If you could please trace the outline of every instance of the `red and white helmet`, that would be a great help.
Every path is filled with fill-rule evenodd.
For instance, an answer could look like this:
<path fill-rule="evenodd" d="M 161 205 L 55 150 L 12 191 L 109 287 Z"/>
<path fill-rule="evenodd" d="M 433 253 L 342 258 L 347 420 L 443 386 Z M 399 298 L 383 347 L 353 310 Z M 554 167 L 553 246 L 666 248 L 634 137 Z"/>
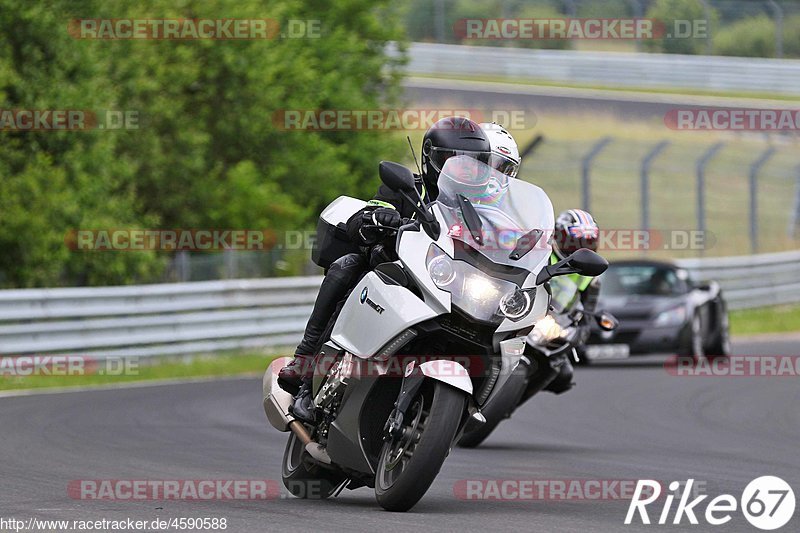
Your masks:
<path fill-rule="evenodd" d="M 513 178 L 517 176 L 521 160 L 518 149 L 517 143 L 507 130 L 497 123 L 493 122 L 491 123 L 481 123 L 480 126 L 488 136 L 491 148 L 490 166 Z"/>
<path fill-rule="evenodd" d="M 592 215 L 585 211 L 578 209 L 571 209 L 562 212 L 556 219 L 553 243 L 553 250 L 558 258 L 562 259 L 581 248 L 587 248 L 593 251 L 597 251 L 599 236 L 599 228 Z"/>

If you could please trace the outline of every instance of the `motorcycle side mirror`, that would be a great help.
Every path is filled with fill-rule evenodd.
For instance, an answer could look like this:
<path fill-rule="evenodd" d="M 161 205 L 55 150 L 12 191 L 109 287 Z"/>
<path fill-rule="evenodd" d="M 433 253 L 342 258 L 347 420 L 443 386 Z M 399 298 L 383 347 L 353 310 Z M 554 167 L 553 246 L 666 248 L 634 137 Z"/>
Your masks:
<path fill-rule="evenodd" d="M 422 222 L 426 232 L 432 239 L 436 240 L 439 238 L 441 229 L 439 224 L 435 218 L 428 210 L 424 208 L 424 202 L 419 192 L 416 187 L 414 175 L 411 170 L 401 164 L 389 161 L 382 161 L 379 165 L 379 175 L 383 183 L 391 190 L 398 193 L 405 198 L 406 201 L 410 203 Z"/>
<path fill-rule="evenodd" d="M 608 267 L 608 261 L 595 252 L 585 248 L 581 248 L 572 254 L 567 259 L 569 265 L 577 270 L 579 274 L 586 276 L 593 277 L 597 276 L 605 272 Z"/>
<path fill-rule="evenodd" d="M 404 192 L 416 195 L 416 190 L 414 176 L 412 172 L 406 167 L 397 163 L 389 161 L 382 161 L 379 165 L 379 175 L 382 182 L 391 190 L 395 192 Z"/>
<path fill-rule="evenodd" d="M 619 320 L 610 313 L 606 312 L 602 312 L 595 316 L 596 321 L 598 325 L 602 330 L 607 331 L 612 331 L 616 330 L 619 326 Z"/>
<path fill-rule="evenodd" d="M 594 277 L 603 273 L 608 267 L 608 262 L 598 254 L 586 248 L 582 248 L 567 257 L 557 262 L 542 269 L 538 275 L 536 281 L 538 285 L 542 284 L 556 276 L 571 274 L 578 274 L 590 277 Z"/>

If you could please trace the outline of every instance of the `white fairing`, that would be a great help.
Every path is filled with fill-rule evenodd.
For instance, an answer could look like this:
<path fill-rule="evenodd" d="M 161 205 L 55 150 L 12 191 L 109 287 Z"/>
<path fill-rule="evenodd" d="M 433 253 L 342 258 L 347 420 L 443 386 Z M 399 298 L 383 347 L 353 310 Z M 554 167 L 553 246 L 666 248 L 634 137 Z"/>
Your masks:
<path fill-rule="evenodd" d="M 439 314 L 432 309 L 407 289 L 397 285 L 387 285 L 374 272 L 370 272 L 357 284 L 346 301 L 333 329 L 331 339 L 342 348 L 355 355 L 365 358 L 375 355 L 382 347 L 407 328 L 419 322 L 433 318 Z"/>
<path fill-rule="evenodd" d="M 427 251 L 431 243 L 435 242 L 447 254 L 452 257 L 454 253 L 452 240 L 445 229 L 442 230 L 437 241 L 433 241 L 423 229 L 419 231 L 404 231 L 400 234 L 397 244 L 397 252 L 398 256 L 423 292 L 427 304 L 439 314 L 451 313 L 451 296 L 449 292 L 439 289 L 433 282 L 428 272 L 426 261 Z M 440 206 L 434 204 L 433 211 L 440 223 L 443 219 Z"/>
<path fill-rule="evenodd" d="M 340 196 L 325 208 L 319 217 L 327 222 L 335 226 L 348 220 L 353 214 L 367 206 L 367 202 L 354 198 L 346 196 Z"/>
<path fill-rule="evenodd" d="M 479 287 L 470 292 L 464 288 L 472 278 L 462 277 L 457 289 L 446 284 L 441 288 L 435 284 L 428 270 L 428 252 L 432 249 L 455 259 L 455 240 L 460 248 L 466 245 L 495 264 L 530 272 L 520 288 L 534 288 L 537 274 L 548 264 L 551 253 L 549 241 L 554 223 L 553 205 L 544 191 L 531 183 L 509 177 L 472 158 L 458 155 L 449 159 L 443 168 L 439 180 L 439 197 L 430 207 L 441 228 L 438 238 L 433 240 L 421 226 L 416 230 L 406 227 L 399 233 L 396 249 L 400 264 L 421 292 L 422 299 L 406 288 L 385 283 L 375 272 L 368 273 L 350 294 L 334 327 L 331 339 L 348 352 L 365 358 L 372 356 L 404 330 L 418 323 L 452 311 L 454 305 L 478 320 L 486 321 L 486 311 L 492 304 Z M 529 312 L 520 320 L 503 319 L 498 326 L 497 333 L 515 332 L 532 326 L 547 314 L 549 303 L 549 294 L 541 286 L 536 292 Z M 322 218 L 334 224 L 346 220 L 366 203 L 352 198 L 340 197 L 324 211 Z M 461 206 L 462 201 L 469 201 L 481 220 L 482 242 L 477 242 L 472 234 Z M 504 280 L 501 290 L 512 290 L 504 294 L 514 294 L 514 284 Z M 497 297 L 496 307 L 498 314 L 501 297 Z M 480 301 L 480 308 L 472 305 Z"/>
<path fill-rule="evenodd" d="M 473 391 L 472 381 L 466 368 L 458 363 L 446 360 L 439 360 L 435 361 L 427 361 L 419 366 L 420 371 L 425 375 L 446 383 L 471 395 Z"/>

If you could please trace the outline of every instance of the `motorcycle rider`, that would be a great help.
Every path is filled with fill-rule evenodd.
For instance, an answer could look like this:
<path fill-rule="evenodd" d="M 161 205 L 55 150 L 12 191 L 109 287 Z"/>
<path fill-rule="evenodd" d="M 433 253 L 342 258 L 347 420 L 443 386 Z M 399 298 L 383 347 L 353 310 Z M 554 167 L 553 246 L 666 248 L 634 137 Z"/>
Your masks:
<path fill-rule="evenodd" d="M 578 209 L 570 209 L 560 213 L 555 222 L 555 229 L 552 241 L 553 249 L 550 260 L 551 265 L 564 258 L 581 248 L 586 248 L 597 252 L 599 236 L 599 228 L 592 215 L 585 211 Z M 595 312 L 600 288 L 600 280 L 596 277 L 589 277 L 576 274 L 562 276 L 576 285 L 583 308 L 588 312 Z M 572 388 L 573 368 L 568 358 L 556 378 L 543 389 L 558 394 L 562 393 Z M 588 338 L 590 332 L 589 319 L 585 314 L 581 321 L 568 338 L 571 344 L 576 347 L 582 346 Z M 553 299 L 557 298 L 556 290 L 559 286 L 555 283 Z"/>
<path fill-rule="evenodd" d="M 368 202 L 366 207 L 352 215 L 346 224 L 348 238 L 361 247 L 361 253 L 350 253 L 336 260 L 327 270 L 301 342 L 296 348 L 294 359 L 279 371 L 278 384 L 289 393 L 296 394 L 305 379 L 313 376 L 313 361 L 320 348 L 328 328 L 332 326 L 339 307 L 351 289 L 365 273 L 379 263 L 396 259 L 393 245 L 397 228 L 415 217 L 414 207 L 401 196 L 382 184 L 374 198 Z M 421 163 L 422 175 L 415 175 L 417 189 L 425 204 L 434 200 L 438 197 L 438 178 L 446 160 L 454 156 L 461 155 L 473 157 L 489 165 L 493 158 L 490 136 L 479 124 L 465 117 L 448 117 L 439 120 L 428 129 L 423 137 Z M 506 161 L 498 156 L 496 160 L 498 165 Z"/>
<path fill-rule="evenodd" d="M 489 166 L 502 172 L 512 178 L 516 178 L 521 162 L 521 158 L 518 150 L 518 146 L 512 135 L 502 126 L 494 122 L 491 123 L 481 123 L 480 126 L 487 134 L 491 145 L 491 153 Z"/>

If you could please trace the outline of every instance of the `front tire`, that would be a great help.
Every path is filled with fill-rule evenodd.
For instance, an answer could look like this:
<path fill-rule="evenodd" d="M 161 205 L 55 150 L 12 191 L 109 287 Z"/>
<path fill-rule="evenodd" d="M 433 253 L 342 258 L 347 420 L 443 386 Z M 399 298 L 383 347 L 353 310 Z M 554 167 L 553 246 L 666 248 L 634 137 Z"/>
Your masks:
<path fill-rule="evenodd" d="M 282 468 L 282 478 L 284 485 L 289 492 L 296 497 L 304 499 L 326 499 L 334 494 L 347 479 L 344 475 L 317 465 L 309 464 L 310 456 L 294 433 L 291 433 L 285 449 Z"/>
<path fill-rule="evenodd" d="M 450 450 L 459 426 L 465 406 L 465 393 L 441 382 L 426 380 L 404 416 L 404 437 L 384 443 L 376 471 L 375 484 L 375 493 L 378 503 L 386 510 L 403 512 L 408 510 L 420 500 L 433 482 Z"/>
<path fill-rule="evenodd" d="M 732 351 L 731 347 L 729 327 L 729 318 L 726 310 L 723 306 L 720 319 L 719 332 L 714 342 L 708 349 L 706 357 L 710 360 L 720 359 L 723 360 L 731 355 Z"/>
<path fill-rule="evenodd" d="M 692 357 L 696 360 L 705 356 L 704 344 L 702 326 L 702 321 L 699 313 L 695 312 L 692 317 L 691 321 L 682 336 L 679 351 L 679 355 Z"/>

